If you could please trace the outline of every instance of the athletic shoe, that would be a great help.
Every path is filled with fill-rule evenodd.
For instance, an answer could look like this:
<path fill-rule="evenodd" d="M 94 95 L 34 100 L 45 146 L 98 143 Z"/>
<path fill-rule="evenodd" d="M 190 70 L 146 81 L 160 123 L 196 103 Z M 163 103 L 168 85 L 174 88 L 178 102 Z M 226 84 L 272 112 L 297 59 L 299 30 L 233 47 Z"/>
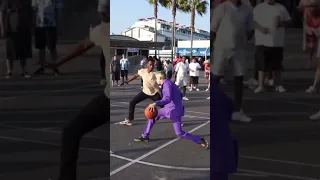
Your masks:
<path fill-rule="evenodd" d="M 197 91 L 201 91 L 197 88 L 195 90 Z"/>
<path fill-rule="evenodd" d="M 181 99 L 188 101 L 189 99 L 185 96 Z"/>
<path fill-rule="evenodd" d="M 126 118 L 125 120 L 120 122 L 119 124 L 122 125 L 132 126 L 132 121 Z"/>
<path fill-rule="evenodd" d="M 210 97 L 206 98 L 209 100 L 210 100 Z"/>
<path fill-rule="evenodd" d="M 252 78 L 251 78 L 248 80 L 243 82 L 244 85 L 253 86 L 257 86 L 258 84 L 257 80 L 256 80 Z"/>
<path fill-rule="evenodd" d="M 12 77 L 12 72 L 10 72 L 6 74 L 5 78 L 8 79 Z"/>
<path fill-rule="evenodd" d="M 281 86 L 277 86 L 275 89 L 276 92 L 281 92 L 279 93 L 287 92 L 287 91 L 284 87 L 280 85 Z"/>
<path fill-rule="evenodd" d="M 25 78 L 30 78 L 31 77 L 27 72 L 23 72 L 22 74 L 21 72 L 21 76 Z"/>
<path fill-rule="evenodd" d="M 149 140 L 149 137 L 144 137 L 140 136 L 140 137 L 134 139 L 134 141 L 139 142 L 149 142 L 150 138 Z"/>
<path fill-rule="evenodd" d="M 201 143 L 200 144 L 204 149 L 209 150 L 209 143 L 203 138 L 201 138 Z"/>
<path fill-rule="evenodd" d="M 320 111 L 315 114 L 311 116 L 310 117 L 311 120 L 313 121 L 320 120 Z"/>
<path fill-rule="evenodd" d="M 204 91 L 209 91 L 209 88 L 208 88 Z"/>
<path fill-rule="evenodd" d="M 252 120 L 251 118 L 247 116 L 242 112 L 234 112 L 232 115 L 232 120 L 234 121 L 238 121 L 246 123 L 251 122 Z"/>
<path fill-rule="evenodd" d="M 318 90 L 313 86 L 310 86 L 306 91 L 308 93 L 314 93 Z"/>
<path fill-rule="evenodd" d="M 263 87 L 259 86 L 254 90 L 254 93 L 261 93 L 265 91 L 265 89 Z"/>

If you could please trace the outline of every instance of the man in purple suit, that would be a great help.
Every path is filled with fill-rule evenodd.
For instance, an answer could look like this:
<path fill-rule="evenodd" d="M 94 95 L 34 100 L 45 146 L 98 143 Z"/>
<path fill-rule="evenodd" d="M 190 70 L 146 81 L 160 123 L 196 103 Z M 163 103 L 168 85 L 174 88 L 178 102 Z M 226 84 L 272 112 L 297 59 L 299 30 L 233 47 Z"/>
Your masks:
<path fill-rule="evenodd" d="M 211 157 L 210 165 L 211 173 L 210 177 L 214 180 L 228 180 L 228 175 L 236 172 L 238 164 L 238 150 L 237 141 L 232 137 L 231 132 L 229 127 L 229 123 L 231 120 L 232 113 L 234 112 L 234 106 L 232 100 L 225 95 L 218 87 L 219 82 L 217 79 L 211 78 L 210 99 L 210 116 L 211 124 L 210 122 L 211 136 L 211 140 L 213 147 L 210 152 L 210 159 Z"/>
<path fill-rule="evenodd" d="M 178 87 L 171 81 L 167 79 L 165 73 L 161 72 L 156 72 L 157 83 L 163 88 L 161 89 L 162 95 L 162 99 L 157 101 L 149 106 L 153 111 L 156 106 L 165 106 L 158 110 L 158 116 L 154 119 L 149 119 L 145 130 L 140 137 L 133 140 L 138 141 L 145 141 L 145 142 L 149 141 L 149 136 L 152 128 L 156 122 L 156 121 L 167 118 L 172 120 L 174 128 L 176 135 L 182 138 L 188 139 L 196 143 L 201 145 L 204 149 L 209 149 L 209 143 L 203 138 L 191 134 L 183 131 L 181 127 L 181 122 L 184 115 L 184 107 L 182 99 L 183 96 Z"/>

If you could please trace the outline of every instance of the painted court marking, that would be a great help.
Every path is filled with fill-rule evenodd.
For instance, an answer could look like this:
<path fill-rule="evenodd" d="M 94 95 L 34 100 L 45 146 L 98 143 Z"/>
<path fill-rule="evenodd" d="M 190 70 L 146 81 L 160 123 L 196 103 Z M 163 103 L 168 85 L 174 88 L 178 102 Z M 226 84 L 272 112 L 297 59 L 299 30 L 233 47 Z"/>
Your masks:
<path fill-rule="evenodd" d="M 136 162 L 141 160 L 151 155 L 172 144 L 180 139 L 179 137 L 176 138 L 166 143 L 151 151 L 137 158 L 133 161 L 126 164 L 116 169 L 111 172 L 110 171 L 110 176 L 111 176 L 127 168 L 136 163 Z M 189 131 L 189 133 L 191 133 L 205 126 L 211 122 L 209 121 L 207 121 L 207 122 L 200 125 Z"/>
<path fill-rule="evenodd" d="M 185 110 L 185 112 L 188 112 L 198 114 L 210 115 L 210 113 L 201 112 L 195 111 L 191 111 Z M 114 103 L 126 104 L 130 104 L 127 102 L 116 102 Z M 209 102 L 208 105 L 210 105 Z M 123 105 L 122 107 L 124 107 Z"/>
<path fill-rule="evenodd" d="M 277 159 L 260 157 L 252 156 L 247 156 L 241 155 L 240 158 L 247 159 L 257 160 L 270 162 L 286 164 L 293 165 L 303 166 L 307 167 L 320 168 L 320 164 L 313 164 L 301 162 L 296 161 L 282 160 Z M 1 127 L 13 128 L 19 130 L 24 130 L 31 131 L 49 133 L 56 134 L 60 134 L 63 132 L 50 129 L 50 130 L 46 128 L 37 129 L 35 128 L 28 128 L 17 126 L 10 125 L 4 124 L 0 124 Z M 102 138 L 101 137 L 89 135 L 85 135 L 84 138 L 91 138 L 101 140 L 107 140 Z M 118 154 L 117 156 L 119 156 Z"/>
<path fill-rule="evenodd" d="M 0 100 L 9 100 L 16 99 L 20 96 L 23 96 L 33 94 L 40 93 L 36 95 L 41 95 L 49 93 L 58 93 L 71 91 L 75 91 L 87 88 L 95 87 L 99 87 L 102 85 L 96 84 L 90 84 L 88 85 L 80 86 L 71 88 L 61 89 L 52 90 L 46 91 L 26 91 L 24 94 L 22 90 L 21 93 L 15 96 L 4 97 L 0 97 Z"/>
<path fill-rule="evenodd" d="M 195 116 L 189 115 L 184 115 L 184 117 L 193 118 L 200 118 L 208 120 L 210 120 L 210 118 L 208 117 Z M 112 104 L 110 104 L 110 106 L 119 107 L 125 107 L 127 106 Z M 144 110 L 146 109 L 142 108 L 135 107 L 135 109 L 140 110 Z M 188 112 L 187 110 L 186 112 Z"/>
<path fill-rule="evenodd" d="M 305 177 L 288 175 L 284 174 L 272 173 L 260 171 L 249 170 L 243 169 L 239 169 L 239 172 L 245 172 L 243 173 L 236 174 L 234 175 L 249 176 L 259 176 L 259 173 L 262 177 L 262 175 L 266 177 L 269 176 L 279 177 L 298 180 L 320 180 L 318 179 Z M 37 144 L 49 145 L 57 147 L 60 147 L 60 144 L 50 143 L 42 141 L 31 140 L 19 138 L 10 137 L 4 136 L 0 136 L 0 139 L 15 141 L 21 142 L 25 142 Z M 114 154 L 113 152 L 109 150 L 109 151 L 102 149 L 98 149 L 90 148 L 80 147 L 81 150 L 86 150 L 96 152 L 105 153 Z M 136 159 L 135 160 L 133 159 L 126 158 L 126 159 L 131 161 L 131 160 L 135 163 L 141 164 L 150 165 L 150 163 L 141 161 Z M 168 167 L 169 166 L 163 165 L 159 165 L 159 164 L 156 166 L 164 166 Z M 116 157 L 112 155 L 110 155 L 113 157 Z M 102 180 L 104 179 L 99 178 Z"/>

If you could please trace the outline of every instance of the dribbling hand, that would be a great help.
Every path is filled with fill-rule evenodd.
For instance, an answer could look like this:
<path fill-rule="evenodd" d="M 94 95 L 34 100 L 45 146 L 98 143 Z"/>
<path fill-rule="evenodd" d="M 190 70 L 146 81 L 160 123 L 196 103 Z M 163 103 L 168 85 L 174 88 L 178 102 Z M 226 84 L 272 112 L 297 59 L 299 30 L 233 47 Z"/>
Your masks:
<path fill-rule="evenodd" d="M 155 111 L 155 108 L 156 104 L 154 103 L 150 104 L 149 105 L 148 107 L 149 107 L 151 111 Z"/>

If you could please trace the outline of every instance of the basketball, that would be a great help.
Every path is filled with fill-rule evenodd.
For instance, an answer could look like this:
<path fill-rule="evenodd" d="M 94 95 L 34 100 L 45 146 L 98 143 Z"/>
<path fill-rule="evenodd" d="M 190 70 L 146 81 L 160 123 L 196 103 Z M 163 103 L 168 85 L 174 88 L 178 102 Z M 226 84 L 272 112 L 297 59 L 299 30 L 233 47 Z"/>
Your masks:
<path fill-rule="evenodd" d="M 157 117 L 158 113 L 158 111 L 156 107 L 155 106 L 154 111 L 149 107 L 146 108 L 144 114 L 145 112 L 145 117 L 148 119 L 153 119 Z"/>

